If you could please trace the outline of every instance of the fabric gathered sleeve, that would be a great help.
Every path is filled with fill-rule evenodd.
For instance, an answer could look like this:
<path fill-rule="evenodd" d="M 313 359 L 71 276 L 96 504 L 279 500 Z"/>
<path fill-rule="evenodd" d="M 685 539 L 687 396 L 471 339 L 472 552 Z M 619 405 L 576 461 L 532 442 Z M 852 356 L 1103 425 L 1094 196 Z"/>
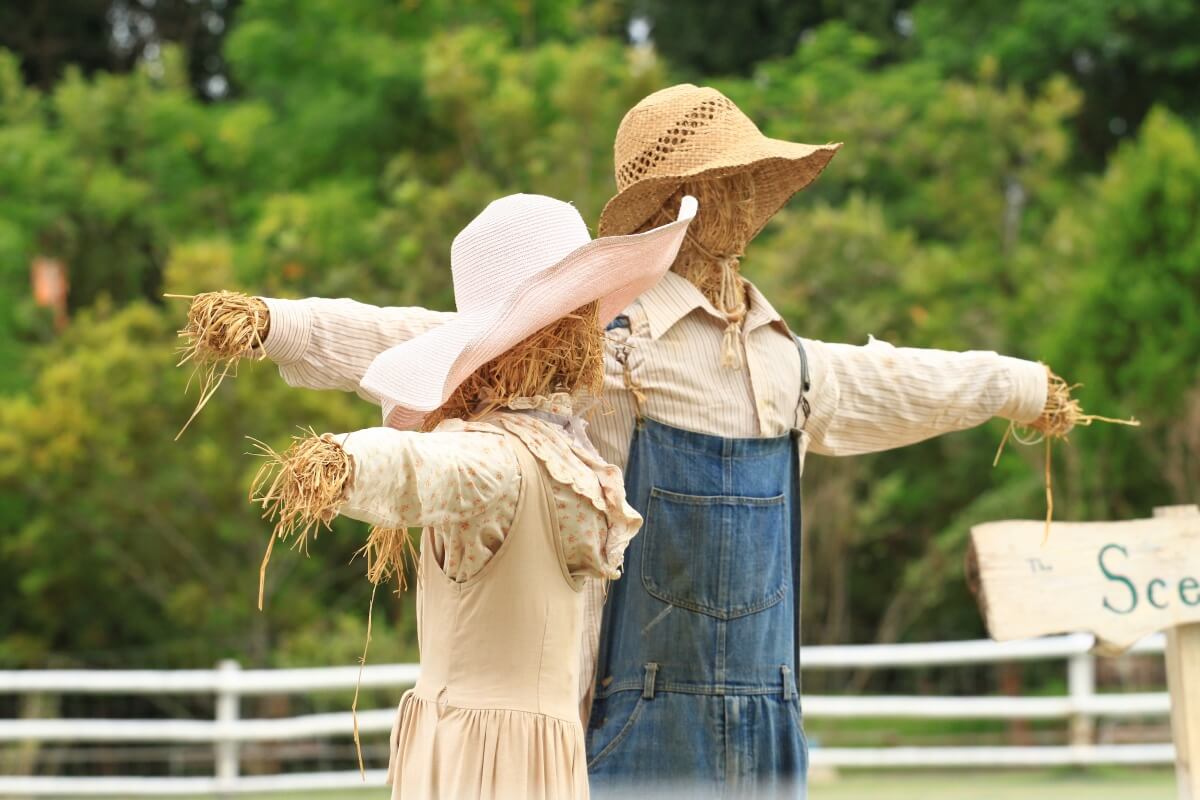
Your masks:
<path fill-rule="evenodd" d="M 446 529 L 465 528 L 490 520 L 489 514 L 509 514 L 507 519 L 499 520 L 506 530 L 520 492 L 521 478 L 518 460 L 502 434 L 477 431 L 463 431 L 422 433 L 379 427 L 333 436 L 353 458 L 354 470 L 340 514 L 381 527 L 390 528 L 439 526 Z"/>
<path fill-rule="evenodd" d="M 453 313 L 434 311 L 418 307 L 378 307 L 347 299 L 310 298 L 301 300 L 260 298 L 268 307 L 270 325 L 262 353 L 276 363 L 285 382 L 295 387 L 352 391 L 377 404 L 378 399 L 361 390 L 358 384 L 376 355 L 387 349 L 424 333 L 452 319 Z"/>
<path fill-rule="evenodd" d="M 973 427 L 997 416 L 1021 423 L 1036 420 L 1045 406 L 1047 391 L 1047 370 L 1042 364 L 982 351 L 959 352 L 897 347 L 872 338 L 865 347 L 802 340 L 810 361 L 811 385 L 809 396 L 811 414 L 806 427 L 813 452 L 829 455 L 852 455 L 900 447 L 945 433 Z"/>

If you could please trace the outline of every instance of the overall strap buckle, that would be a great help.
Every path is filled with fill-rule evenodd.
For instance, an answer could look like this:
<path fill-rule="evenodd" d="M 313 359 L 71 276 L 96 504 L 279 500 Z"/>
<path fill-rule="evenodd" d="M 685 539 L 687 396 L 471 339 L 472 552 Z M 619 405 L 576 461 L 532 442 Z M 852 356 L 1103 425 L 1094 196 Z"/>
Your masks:
<path fill-rule="evenodd" d="M 781 674 L 783 686 L 783 698 L 785 701 L 793 699 L 796 695 L 796 688 L 795 683 L 792 677 L 792 671 L 790 667 L 786 665 L 781 665 Z"/>
<path fill-rule="evenodd" d="M 650 662 L 645 665 L 645 676 L 642 697 L 647 700 L 653 699 L 655 695 L 655 691 L 656 675 L 660 664 Z"/>

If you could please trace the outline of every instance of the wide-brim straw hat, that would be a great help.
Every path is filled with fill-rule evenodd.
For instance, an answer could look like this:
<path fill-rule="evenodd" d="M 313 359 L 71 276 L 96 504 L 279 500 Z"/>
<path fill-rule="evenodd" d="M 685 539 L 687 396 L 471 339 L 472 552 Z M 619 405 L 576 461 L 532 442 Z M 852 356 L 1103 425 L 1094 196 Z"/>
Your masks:
<path fill-rule="evenodd" d="M 599 224 L 599 236 L 623 235 L 641 228 L 685 181 L 720 177 L 741 172 L 753 174 L 755 186 L 752 234 L 756 235 L 789 199 L 816 179 L 841 146 L 841 142 L 819 145 L 788 142 L 766 137 L 732 101 L 715 89 L 682 83 L 647 96 L 626 114 L 618 129 L 614 149 L 614 162 L 618 192 L 605 206 Z"/>
<path fill-rule="evenodd" d="M 672 265 L 697 206 L 695 198 L 684 197 L 676 221 L 643 233 L 592 240 L 582 217 L 572 205 L 546 196 L 519 194 L 495 200 L 455 237 L 451 250 L 451 264 L 457 313 L 451 321 L 381 353 L 372 361 L 359 385 L 381 400 L 387 425 L 403 429 L 417 428 L 426 415 L 442 406 L 458 386 L 478 368 L 502 354 L 538 330 L 597 300 L 601 325 L 606 325 L 638 296 L 653 287 Z"/>

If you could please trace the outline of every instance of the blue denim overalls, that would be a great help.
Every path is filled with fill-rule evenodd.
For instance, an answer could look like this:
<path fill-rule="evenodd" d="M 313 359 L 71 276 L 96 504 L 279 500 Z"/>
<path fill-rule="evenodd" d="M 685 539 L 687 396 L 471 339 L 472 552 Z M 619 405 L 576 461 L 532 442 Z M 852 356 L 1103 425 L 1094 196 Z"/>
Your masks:
<path fill-rule="evenodd" d="M 807 759 L 797 680 L 801 525 L 797 432 L 776 438 L 729 439 L 673 428 L 638 414 L 625 473 L 627 499 L 646 519 L 625 555 L 624 577 L 610 585 L 601 632 L 594 702 L 587 737 L 590 783 L 596 795 L 629 796 L 630 790 L 665 790 L 685 797 L 804 797 Z M 800 346 L 804 390 L 808 388 L 807 361 Z M 620 316 L 613 325 L 629 325 Z M 807 399 L 801 401 L 807 419 Z"/>

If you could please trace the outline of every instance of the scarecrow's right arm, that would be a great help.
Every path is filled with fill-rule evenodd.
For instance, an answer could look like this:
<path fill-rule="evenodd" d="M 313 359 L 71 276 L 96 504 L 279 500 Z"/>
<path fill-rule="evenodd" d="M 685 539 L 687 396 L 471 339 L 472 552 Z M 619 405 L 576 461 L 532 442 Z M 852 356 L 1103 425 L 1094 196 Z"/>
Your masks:
<path fill-rule="evenodd" d="M 275 521 L 274 537 L 293 540 L 304 549 L 308 536 L 340 515 L 374 525 L 366 546 L 369 576 L 376 581 L 393 576 L 403 579 L 408 527 L 439 527 L 453 553 L 434 552 L 440 563 L 455 562 L 459 571 L 481 566 L 502 542 L 502 537 L 488 534 L 509 529 L 521 489 L 520 466 L 502 434 L 482 431 L 440 431 L 422 433 L 378 427 L 337 435 L 326 434 L 297 437 L 282 454 L 260 444 L 267 461 L 256 478 L 250 496 L 264 508 L 264 516 Z"/>
<path fill-rule="evenodd" d="M 502 507 L 519 495 L 520 475 L 515 456 L 500 434 L 472 431 L 418 433 L 377 426 L 347 434 L 327 436 L 326 440 L 344 449 L 353 463 L 353 471 L 337 513 L 377 526 L 394 528 L 439 525 L 468 525 L 484 510 Z"/>

